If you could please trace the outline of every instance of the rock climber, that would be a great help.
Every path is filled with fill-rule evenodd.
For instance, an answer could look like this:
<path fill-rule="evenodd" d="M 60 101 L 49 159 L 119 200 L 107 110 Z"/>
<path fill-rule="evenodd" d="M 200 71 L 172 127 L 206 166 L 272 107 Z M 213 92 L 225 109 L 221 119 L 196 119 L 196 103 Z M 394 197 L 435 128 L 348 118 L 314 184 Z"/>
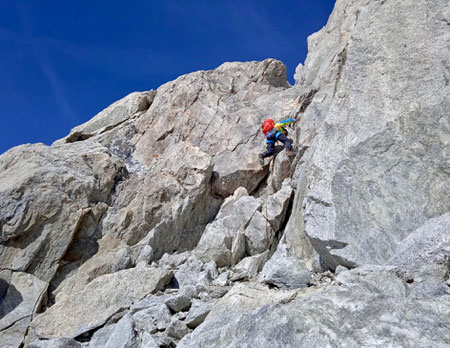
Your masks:
<path fill-rule="evenodd" d="M 259 162 L 263 167 L 264 163 L 264 158 L 272 156 L 277 152 L 275 144 L 278 140 L 283 143 L 286 150 L 286 155 L 291 156 L 296 155 L 292 150 L 291 140 L 287 137 L 288 133 L 287 129 L 285 127 L 290 124 L 295 123 L 294 119 L 290 118 L 290 119 L 276 123 L 271 119 L 265 120 L 262 126 L 263 133 L 266 135 L 266 152 L 259 154 Z"/>

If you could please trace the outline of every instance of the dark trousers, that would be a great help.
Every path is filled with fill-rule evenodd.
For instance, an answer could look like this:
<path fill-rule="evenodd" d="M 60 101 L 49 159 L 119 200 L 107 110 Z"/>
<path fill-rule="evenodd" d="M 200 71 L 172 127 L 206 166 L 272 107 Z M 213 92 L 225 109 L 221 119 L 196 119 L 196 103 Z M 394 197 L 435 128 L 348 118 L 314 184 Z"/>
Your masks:
<path fill-rule="evenodd" d="M 278 153 L 282 150 L 282 146 L 276 146 L 275 143 L 268 142 L 266 145 L 266 151 L 262 154 L 262 158 L 264 158 L 272 156 Z M 281 141 L 284 145 L 284 148 L 286 148 L 286 150 L 291 151 L 292 147 L 290 139 L 285 135 L 281 133 L 278 137 L 277 141 Z"/>

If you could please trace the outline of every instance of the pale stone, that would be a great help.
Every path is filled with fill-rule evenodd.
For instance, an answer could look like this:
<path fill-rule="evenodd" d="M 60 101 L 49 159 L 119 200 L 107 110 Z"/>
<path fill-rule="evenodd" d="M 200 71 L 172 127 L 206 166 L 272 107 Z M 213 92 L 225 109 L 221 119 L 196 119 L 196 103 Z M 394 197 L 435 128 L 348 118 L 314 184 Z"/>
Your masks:
<path fill-rule="evenodd" d="M 99 113 L 87 122 L 72 129 L 68 136 L 55 142 L 55 144 L 68 143 L 87 139 L 95 135 L 101 134 L 111 130 L 120 125 L 132 117 L 136 117 L 139 112 L 146 111 L 151 105 L 156 94 L 156 91 L 151 91 L 147 92 L 135 92 L 130 94 L 118 101 L 117 101 Z"/>
<path fill-rule="evenodd" d="M 20 272 L 0 271 L 0 338 L 5 346 L 12 347 L 18 347 L 22 344 L 29 323 L 39 307 L 48 285 L 30 274 Z"/>
<path fill-rule="evenodd" d="M 304 263 L 288 252 L 285 243 L 279 243 L 278 248 L 277 249 L 268 262 L 266 262 L 259 276 L 259 281 L 269 285 L 275 286 L 279 288 L 293 289 L 306 287 L 309 283 L 311 279 L 311 272 L 306 267 Z"/>
<path fill-rule="evenodd" d="M 251 220 L 254 215 L 261 206 L 261 200 L 248 196 L 243 196 L 234 203 L 230 213 L 214 221 L 207 226 L 199 242 L 195 251 L 195 255 L 201 260 L 205 262 L 212 260 L 216 262 L 219 267 L 231 265 L 232 259 L 232 245 L 233 241 Z"/>
<path fill-rule="evenodd" d="M 265 263 L 269 257 L 269 250 L 257 255 L 247 257 L 240 261 L 233 269 L 233 270 L 239 274 L 245 275 L 245 277 L 249 279 L 255 277 L 262 269 Z"/>
<path fill-rule="evenodd" d="M 183 295 L 177 295 L 168 299 L 165 303 L 169 309 L 170 308 L 175 313 L 182 311 L 186 311 L 190 308 L 191 304 L 191 300 L 187 297 Z"/>
<path fill-rule="evenodd" d="M 173 338 L 178 340 L 182 338 L 190 332 L 189 328 L 187 327 L 185 323 L 176 318 L 172 318 L 172 319 L 167 328 L 165 332 L 166 335 Z"/>
<path fill-rule="evenodd" d="M 121 162 L 110 154 L 105 147 L 87 141 L 80 143 L 50 147 L 40 144 L 19 146 L 8 151 L 0 156 L 0 223 L 2 227 L 0 231 L 0 249 L 2 256 L 0 260 L 0 268 L 4 268 L 31 273 L 43 281 L 50 281 L 57 271 L 58 263 L 64 256 L 77 233 L 96 205 L 91 202 L 106 201 L 122 168 Z"/>
<path fill-rule="evenodd" d="M 217 301 L 210 301 L 206 302 L 197 300 L 194 300 L 185 320 L 185 322 L 188 328 L 193 329 L 199 326 L 205 319 L 211 310 L 214 306 Z"/>
<path fill-rule="evenodd" d="M 178 347 L 191 347 L 195 346 L 210 347 L 228 347 L 239 346 L 243 341 L 249 346 L 290 346 L 294 347 L 311 346 L 342 346 L 351 347 L 385 345 L 406 346 L 445 346 L 449 340 L 450 325 L 446 319 L 450 313 L 450 298 L 447 294 L 439 298 L 416 299 L 405 296 L 401 287 L 383 287 L 394 279 L 392 273 L 383 269 L 361 270 L 361 276 L 356 270 L 341 273 L 352 273 L 352 281 L 345 286 L 327 286 L 323 291 L 304 293 L 285 293 L 283 298 L 273 296 L 280 292 L 272 292 L 266 288 L 253 289 L 243 285 L 235 286 L 212 310 L 203 324 L 179 342 Z M 372 293 L 371 286 L 381 290 Z"/>
<path fill-rule="evenodd" d="M 383 264 L 392 257 L 403 239 L 431 218 L 437 217 L 450 211 L 448 169 L 449 160 L 448 145 L 449 124 L 448 118 L 450 87 L 448 83 L 448 42 L 448 1 L 383 1 L 339 0 L 327 25 L 308 39 L 309 53 L 303 68 L 299 68 L 297 86 L 300 90 L 316 91 L 302 117 L 300 139 L 308 148 L 296 166 L 293 178 L 297 186 L 298 205 L 294 208 L 296 221 L 304 226 L 293 225 L 288 232 L 295 243 L 305 233 L 331 270 L 340 264 L 349 267 L 365 264 Z"/>
<path fill-rule="evenodd" d="M 75 337 L 104 324 L 108 318 L 121 309 L 131 306 L 133 302 L 137 301 L 149 294 L 161 289 L 172 277 L 172 273 L 156 269 L 146 268 L 125 270 L 99 277 L 92 281 L 82 290 L 64 298 L 46 311 L 35 318 L 31 324 L 31 328 L 42 338 L 51 338 L 61 336 Z M 67 315 L 68 311 L 71 315 Z"/>
<path fill-rule="evenodd" d="M 82 344 L 71 338 L 55 338 L 57 339 L 46 340 L 36 341 L 32 343 L 28 344 L 25 345 L 24 348 L 82 348 Z"/>

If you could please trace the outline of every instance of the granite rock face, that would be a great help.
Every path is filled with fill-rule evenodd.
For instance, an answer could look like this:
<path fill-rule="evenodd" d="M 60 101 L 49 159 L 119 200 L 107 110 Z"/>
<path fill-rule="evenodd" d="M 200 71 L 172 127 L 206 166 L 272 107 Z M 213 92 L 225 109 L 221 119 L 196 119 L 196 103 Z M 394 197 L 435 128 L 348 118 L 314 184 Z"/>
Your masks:
<path fill-rule="evenodd" d="M 450 182 L 448 178 L 450 159 L 447 149 L 449 140 L 449 121 L 448 117 L 450 88 L 448 82 L 449 71 L 448 46 L 450 35 L 448 28 L 448 1 L 354 1 L 342 0 L 337 3 L 326 27 L 309 38 L 309 54 L 304 66 L 297 69 L 296 84 L 316 91 L 310 105 L 303 116 L 303 135 L 299 142 L 309 142 L 309 147 L 304 156 L 305 162 L 297 166 L 294 181 L 303 181 L 299 205 L 304 222 L 304 231 L 331 269 L 340 264 L 352 266 L 370 263 L 383 264 L 390 258 L 401 241 L 428 220 L 449 211 L 450 201 L 446 198 Z"/>
<path fill-rule="evenodd" d="M 25 145 L 11 149 L 0 157 L 0 227 L 1 255 L 0 264 L 1 268 L 30 273 L 43 281 L 50 281 L 56 273 L 59 262 L 66 256 L 70 244 L 76 239 L 88 239 L 90 243 L 84 245 L 88 252 L 96 248 L 95 231 L 82 231 L 84 223 L 90 218 L 98 219 L 97 214 L 101 216 L 105 209 L 99 209 L 100 204 L 107 201 L 116 180 L 120 180 L 123 163 L 116 157 L 111 155 L 107 149 L 99 144 L 86 141 L 72 145 L 64 145 L 49 147 L 40 144 L 32 145 Z M 91 232 L 92 236 L 82 236 L 83 232 Z M 73 259 L 78 257 L 74 254 Z"/>
<path fill-rule="evenodd" d="M 22 272 L 0 271 L 0 329 L 2 341 L 2 345 L 11 347 L 18 346 L 23 342 L 26 330 L 33 317 L 39 308 L 41 301 L 44 296 L 47 289 L 47 284 L 30 274 Z"/>
<path fill-rule="evenodd" d="M 352 278 L 351 285 L 331 286 L 312 295 L 300 294 L 275 300 L 273 296 L 269 299 L 249 288 L 239 288 L 240 292 L 232 291 L 217 304 L 216 309 L 223 308 L 222 312 L 211 312 L 204 323 L 190 335 L 185 337 L 180 343 L 179 347 L 264 347 L 268 346 L 311 347 L 323 347 L 399 346 L 446 346 L 450 340 L 450 326 L 445 318 L 450 314 L 449 299 L 448 295 L 438 298 L 415 299 L 405 296 L 406 284 L 387 271 L 375 270 L 366 274 L 356 275 Z M 380 280 L 388 285 L 394 279 L 403 286 L 397 287 L 391 286 L 373 291 L 373 288 L 380 285 Z M 428 313 L 424 318 L 423 313 Z"/>
<path fill-rule="evenodd" d="M 449 115 L 450 77 L 450 4 L 444 0 L 338 0 L 326 26 L 308 39 L 309 53 L 304 65 L 297 66 L 295 87 L 288 84 L 284 64 L 271 58 L 262 62 L 226 63 L 214 70 L 194 72 L 162 85 L 155 91 L 135 92 L 118 101 L 50 146 L 39 144 L 18 146 L 0 156 L 0 342 L 5 346 L 143 347 L 378 346 L 449 346 L 450 199 Z M 289 157 L 282 151 L 261 167 L 257 155 L 265 149 L 260 124 L 267 117 L 279 120 L 291 117 L 297 120 L 296 128 L 290 130 L 297 156 Z"/>
<path fill-rule="evenodd" d="M 32 323 L 31 328 L 39 338 L 51 338 L 63 336 L 76 337 L 86 332 L 101 326 L 112 316 L 122 310 L 129 307 L 135 302 L 154 292 L 160 290 L 170 281 L 172 274 L 163 270 L 147 268 L 149 269 L 137 269 L 125 270 L 102 276 L 97 278 L 80 291 L 59 301 L 40 316 L 36 317 Z"/>

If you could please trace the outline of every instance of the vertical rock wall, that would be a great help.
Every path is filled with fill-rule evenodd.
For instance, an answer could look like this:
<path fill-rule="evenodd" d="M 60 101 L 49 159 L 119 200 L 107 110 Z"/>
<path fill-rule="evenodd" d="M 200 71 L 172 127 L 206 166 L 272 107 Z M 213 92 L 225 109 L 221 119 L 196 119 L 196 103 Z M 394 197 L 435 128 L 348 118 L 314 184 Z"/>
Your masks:
<path fill-rule="evenodd" d="M 333 268 L 340 264 L 352 266 L 370 263 L 383 264 L 395 253 L 395 249 L 408 234 L 431 218 L 439 216 L 450 209 L 447 193 L 450 187 L 448 178 L 450 158 L 447 150 L 449 142 L 449 52 L 450 34 L 448 28 L 449 4 L 445 1 L 338 1 L 326 27 L 309 38 L 309 54 L 304 66 L 297 69 L 296 80 L 299 87 L 317 91 L 302 120 L 300 142 L 309 146 L 301 163 L 297 165 L 294 177 L 299 186 L 297 194 L 297 219 L 302 219 L 304 224 L 299 230 L 296 223 L 292 227 L 292 235 L 304 231 L 328 265 Z"/>

